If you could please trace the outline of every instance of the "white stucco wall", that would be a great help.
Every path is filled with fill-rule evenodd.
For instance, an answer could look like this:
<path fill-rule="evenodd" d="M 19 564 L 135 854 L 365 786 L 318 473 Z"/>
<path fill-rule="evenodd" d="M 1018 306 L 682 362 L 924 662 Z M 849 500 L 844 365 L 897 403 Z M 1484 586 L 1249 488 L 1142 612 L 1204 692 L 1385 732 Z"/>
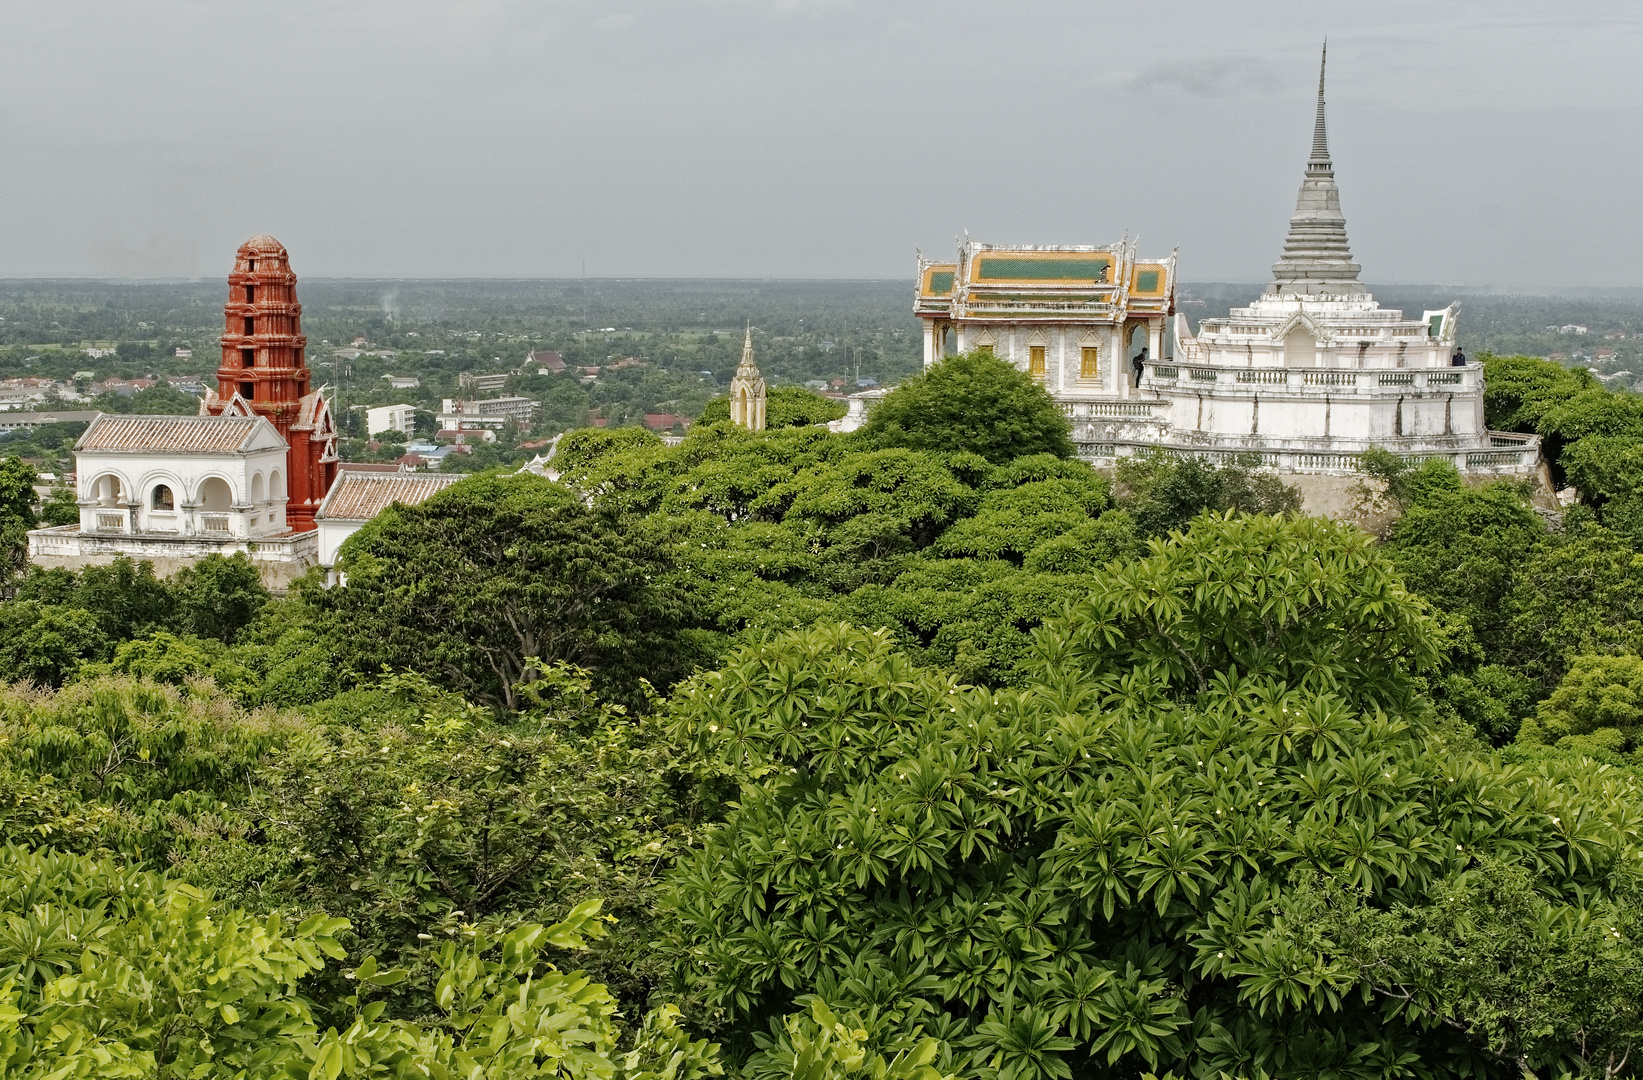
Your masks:
<path fill-rule="evenodd" d="M 361 528 L 366 522 L 347 520 L 333 520 L 320 518 L 316 523 L 319 565 L 329 568 L 335 566 L 339 549 L 343 542 Z"/>

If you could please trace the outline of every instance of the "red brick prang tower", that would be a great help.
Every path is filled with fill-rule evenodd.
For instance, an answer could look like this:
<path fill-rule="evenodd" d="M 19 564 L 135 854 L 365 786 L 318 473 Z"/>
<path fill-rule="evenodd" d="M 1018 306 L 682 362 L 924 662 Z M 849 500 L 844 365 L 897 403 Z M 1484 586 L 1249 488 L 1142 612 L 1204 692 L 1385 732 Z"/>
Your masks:
<path fill-rule="evenodd" d="M 319 391 L 311 389 L 300 322 L 301 307 L 295 295 L 296 277 L 290 268 L 287 250 L 273 237 L 258 234 L 241 245 L 229 282 L 218 389 L 202 400 L 202 415 L 258 414 L 270 420 L 289 444 L 287 476 L 283 478 L 287 495 L 286 522 L 293 532 L 315 529 L 315 513 L 337 474 L 336 430 L 327 403 Z"/>

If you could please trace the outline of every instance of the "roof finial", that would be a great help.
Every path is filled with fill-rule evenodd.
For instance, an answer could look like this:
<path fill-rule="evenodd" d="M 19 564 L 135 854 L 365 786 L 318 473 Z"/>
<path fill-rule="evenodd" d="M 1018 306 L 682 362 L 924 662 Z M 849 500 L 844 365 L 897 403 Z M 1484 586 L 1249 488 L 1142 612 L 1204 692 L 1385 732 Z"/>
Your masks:
<path fill-rule="evenodd" d="M 1320 73 L 1317 111 L 1313 144 L 1311 158 L 1313 162 L 1329 162 L 1326 134 L 1324 89 L 1325 85 L 1325 73 L 1327 58 L 1327 39 L 1325 39 L 1320 65 Z"/>

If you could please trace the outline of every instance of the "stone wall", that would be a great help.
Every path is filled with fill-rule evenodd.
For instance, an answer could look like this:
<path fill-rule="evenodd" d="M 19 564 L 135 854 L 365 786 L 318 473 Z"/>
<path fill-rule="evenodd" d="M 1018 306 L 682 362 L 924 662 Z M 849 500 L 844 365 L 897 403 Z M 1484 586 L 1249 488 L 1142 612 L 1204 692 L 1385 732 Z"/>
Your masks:
<path fill-rule="evenodd" d="M 157 576 L 166 577 L 210 554 L 230 555 L 245 551 L 257 569 L 264 585 L 274 593 L 283 593 L 318 560 L 317 533 L 309 531 L 262 541 L 225 540 L 217 541 L 200 538 L 147 537 L 136 535 L 102 538 L 82 534 L 76 525 L 29 532 L 29 561 L 44 568 L 60 567 L 75 570 L 92 565 L 107 566 L 120 556 L 153 563 Z"/>

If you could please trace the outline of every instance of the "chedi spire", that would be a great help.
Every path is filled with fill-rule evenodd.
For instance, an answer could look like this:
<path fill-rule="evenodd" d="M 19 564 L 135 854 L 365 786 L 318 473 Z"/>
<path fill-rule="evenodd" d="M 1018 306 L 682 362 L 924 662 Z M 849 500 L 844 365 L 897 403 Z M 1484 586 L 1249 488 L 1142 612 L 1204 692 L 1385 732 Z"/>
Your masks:
<path fill-rule="evenodd" d="M 1361 295 L 1367 291 L 1357 279 L 1361 266 L 1352 260 L 1327 143 L 1324 90 L 1327 42 L 1320 65 L 1319 90 L 1312 149 L 1280 260 L 1273 265 L 1274 295 Z"/>
<path fill-rule="evenodd" d="M 764 380 L 755 363 L 750 323 L 746 332 L 741 360 L 730 386 L 730 417 L 733 422 L 754 431 L 764 430 L 766 425 L 767 390 Z"/>

